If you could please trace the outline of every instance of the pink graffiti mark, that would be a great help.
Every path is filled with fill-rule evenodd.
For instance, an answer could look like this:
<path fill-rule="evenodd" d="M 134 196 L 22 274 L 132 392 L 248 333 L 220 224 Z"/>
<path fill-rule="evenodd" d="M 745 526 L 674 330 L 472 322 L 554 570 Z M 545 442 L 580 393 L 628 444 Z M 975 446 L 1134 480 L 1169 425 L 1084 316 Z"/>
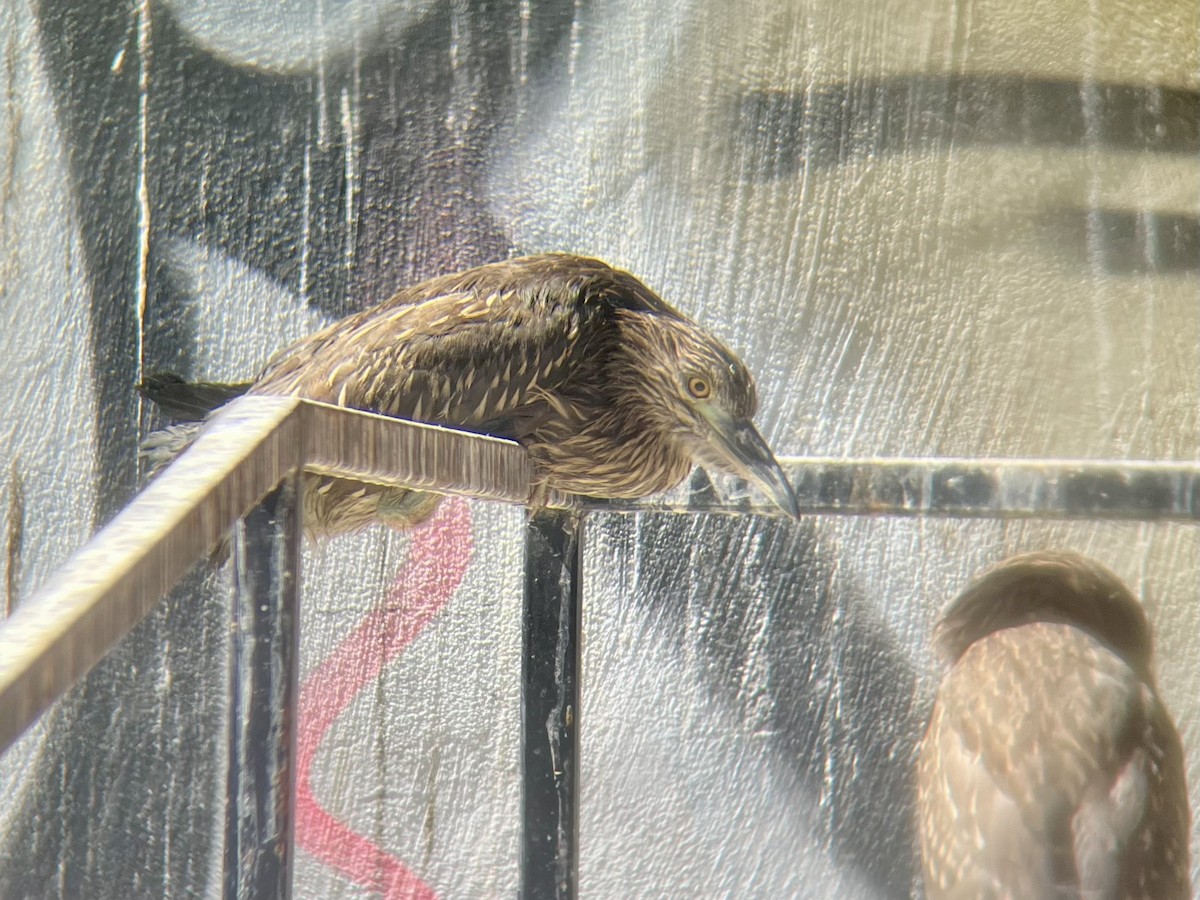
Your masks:
<path fill-rule="evenodd" d="M 323 809 L 312 788 L 312 768 L 319 747 L 338 716 L 362 690 L 374 683 L 386 665 L 407 647 L 448 601 L 460 585 L 473 551 L 469 506 L 461 498 L 444 501 L 430 520 L 414 531 L 406 564 L 401 568 L 383 608 L 368 613 L 350 635 L 310 672 L 301 688 L 298 737 L 296 837 L 299 846 L 356 883 L 377 892 L 388 900 L 436 900 L 436 893 L 400 860 Z"/>

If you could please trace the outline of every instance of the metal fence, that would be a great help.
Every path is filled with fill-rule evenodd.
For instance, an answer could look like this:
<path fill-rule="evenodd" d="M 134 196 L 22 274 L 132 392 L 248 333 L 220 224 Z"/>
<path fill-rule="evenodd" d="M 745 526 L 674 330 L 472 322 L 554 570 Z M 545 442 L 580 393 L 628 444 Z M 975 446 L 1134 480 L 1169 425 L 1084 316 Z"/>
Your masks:
<path fill-rule="evenodd" d="M 289 898 L 292 893 L 301 512 L 299 472 L 313 471 L 374 484 L 409 487 L 494 501 L 522 504 L 530 495 L 533 475 L 525 450 L 513 442 L 292 399 L 247 397 L 232 403 L 210 422 L 189 449 L 0 626 L 0 752 L 144 617 L 155 602 L 233 529 L 234 596 L 229 747 L 225 825 L 225 896 Z M 579 678 L 583 526 L 589 510 L 771 515 L 779 511 L 743 492 L 738 500 L 701 479 L 688 490 L 642 502 L 583 501 L 555 494 L 526 520 L 522 667 L 521 896 L 572 897 L 576 893 L 580 699 Z M 803 458 L 781 460 L 805 514 L 1198 521 L 1200 517 L 1200 463 L 1051 460 L 919 459 L 844 460 Z"/>

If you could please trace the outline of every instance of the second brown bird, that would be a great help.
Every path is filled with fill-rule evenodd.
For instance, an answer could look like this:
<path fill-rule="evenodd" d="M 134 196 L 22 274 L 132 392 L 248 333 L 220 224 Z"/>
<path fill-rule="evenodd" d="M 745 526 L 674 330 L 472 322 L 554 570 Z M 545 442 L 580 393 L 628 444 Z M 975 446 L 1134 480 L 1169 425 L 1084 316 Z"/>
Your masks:
<path fill-rule="evenodd" d="M 1155 686 L 1150 625 L 1137 599 L 1112 572 L 1090 559 L 1070 553 L 1032 553 L 1009 558 L 977 578 L 952 604 L 936 630 L 936 644 L 950 666 L 940 688 L 918 761 L 919 825 L 927 897 L 934 900 L 1179 900 L 1190 897 L 1189 861 L 1190 821 L 1181 742 Z"/>

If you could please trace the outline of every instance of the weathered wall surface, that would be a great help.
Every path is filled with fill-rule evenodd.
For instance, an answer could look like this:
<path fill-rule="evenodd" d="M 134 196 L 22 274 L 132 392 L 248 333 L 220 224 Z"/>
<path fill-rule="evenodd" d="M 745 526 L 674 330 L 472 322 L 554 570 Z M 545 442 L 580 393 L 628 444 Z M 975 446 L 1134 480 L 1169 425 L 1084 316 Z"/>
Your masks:
<path fill-rule="evenodd" d="M 3 571 L 15 604 L 137 490 L 136 441 L 155 421 L 131 390 L 143 373 L 165 368 L 216 379 L 248 376 L 280 344 L 419 277 L 518 252 L 560 249 L 596 254 L 631 269 L 738 349 L 760 380 L 762 430 L 779 453 L 1196 458 L 1200 439 L 1200 15 L 1195 4 L 1112 0 L 678 3 L 542 0 L 0 0 L 0 369 L 10 392 L 0 411 Z M 1194 808 L 1200 800 L 1200 550 L 1194 527 L 815 519 L 803 523 L 606 515 L 588 522 L 581 885 L 585 896 L 907 897 L 914 888 L 910 766 L 937 678 L 927 635 L 939 609 L 976 568 L 1018 549 L 1070 546 L 1101 558 L 1145 597 L 1158 637 L 1160 682 L 1187 744 Z M 375 531 L 306 550 L 298 896 L 511 897 L 516 887 L 520 511 L 450 502 L 426 528 L 406 537 Z M 207 896 L 219 893 L 225 692 L 224 575 L 196 573 L 0 762 L 0 897 Z"/>

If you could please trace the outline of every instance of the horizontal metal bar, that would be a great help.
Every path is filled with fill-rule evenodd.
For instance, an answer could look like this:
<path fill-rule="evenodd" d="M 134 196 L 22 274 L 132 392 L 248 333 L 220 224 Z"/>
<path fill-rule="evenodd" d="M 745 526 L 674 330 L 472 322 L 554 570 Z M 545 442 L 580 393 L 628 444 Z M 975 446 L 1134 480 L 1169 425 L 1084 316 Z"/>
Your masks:
<path fill-rule="evenodd" d="M 517 442 L 420 423 L 318 403 L 303 403 L 305 446 L 304 469 L 367 483 L 427 489 L 440 493 L 525 504 L 530 495 L 531 478 L 527 453 Z"/>
<path fill-rule="evenodd" d="M 883 459 L 782 458 L 780 462 L 797 495 L 802 514 L 1074 519 L 1104 519 L 1200 521 L 1200 462 L 1046 459 L 889 458 Z M 584 509 L 630 512 L 645 511 L 779 516 L 783 513 L 772 503 L 733 479 L 719 479 L 717 491 L 707 482 L 701 488 L 638 501 L 586 501 Z M 732 494 L 739 499 L 721 499 Z"/>

